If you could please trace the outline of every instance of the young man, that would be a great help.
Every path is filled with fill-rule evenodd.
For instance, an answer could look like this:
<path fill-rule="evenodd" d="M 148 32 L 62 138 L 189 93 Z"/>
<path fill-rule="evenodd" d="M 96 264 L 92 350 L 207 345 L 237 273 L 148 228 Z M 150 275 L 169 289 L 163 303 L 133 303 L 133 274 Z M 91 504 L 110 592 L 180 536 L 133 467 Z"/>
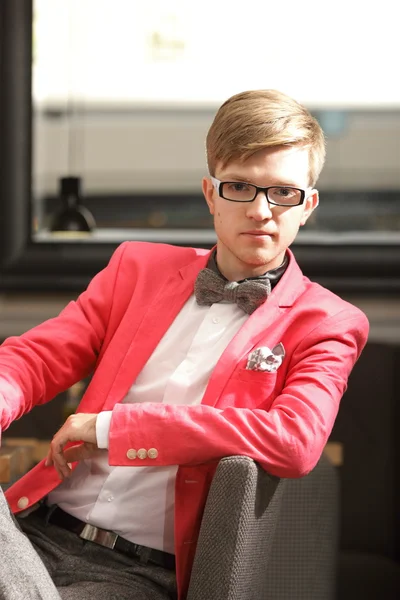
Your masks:
<path fill-rule="evenodd" d="M 203 192 L 214 221 L 218 242 L 212 251 L 146 243 L 124 243 L 117 249 L 106 268 L 94 278 L 86 291 L 57 317 L 16 338 L 7 339 L 0 350 L 1 425 L 3 429 L 33 406 L 48 401 L 77 381 L 93 373 L 93 377 L 76 415 L 69 418 L 53 439 L 47 458 L 7 491 L 7 497 L 13 511 L 26 516 L 18 520 L 41 555 L 63 598 L 166 598 L 174 596 L 175 559 L 179 598 L 185 597 L 200 519 L 212 474 L 220 458 L 234 454 L 248 455 L 277 477 L 302 477 L 315 466 L 329 437 L 349 375 L 366 342 L 368 331 L 367 319 L 358 309 L 303 276 L 289 247 L 318 204 L 316 183 L 326 155 L 322 128 L 303 106 L 280 92 L 268 90 L 241 93 L 230 98 L 220 108 L 206 138 L 209 175 L 203 179 Z M 102 530 L 117 533 L 119 548 L 114 550 L 86 541 L 94 531 L 98 541 L 105 535 Z M 136 543 L 146 548 L 139 553 L 151 556 L 149 561 L 134 558 Z"/>

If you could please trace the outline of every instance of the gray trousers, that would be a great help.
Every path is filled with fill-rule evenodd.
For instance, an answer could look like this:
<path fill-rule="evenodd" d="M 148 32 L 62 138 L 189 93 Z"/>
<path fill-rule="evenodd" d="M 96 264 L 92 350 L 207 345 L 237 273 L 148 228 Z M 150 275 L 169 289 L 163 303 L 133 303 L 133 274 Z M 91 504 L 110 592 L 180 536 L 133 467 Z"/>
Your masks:
<path fill-rule="evenodd" d="M 60 597 L 53 583 L 47 570 L 29 541 L 19 528 L 10 511 L 3 493 L 0 487 L 0 600 L 59 600 Z"/>
<path fill-rule="evenodd" d="M 0 514 L 8 512 L 0 522 L 0 543 L 0 559 L 1 563 L 0 588 L 0 600 L 99 600 L 176 600 L 176 578 L 174 572 L 151 564 L 144 565 L 135 559 L 79 538 L 76 534 L 45 522 L 33 512 L 25 518 L 19 518 L 18 522 L 25 535 L 18 529 L 0 497 Z"/>

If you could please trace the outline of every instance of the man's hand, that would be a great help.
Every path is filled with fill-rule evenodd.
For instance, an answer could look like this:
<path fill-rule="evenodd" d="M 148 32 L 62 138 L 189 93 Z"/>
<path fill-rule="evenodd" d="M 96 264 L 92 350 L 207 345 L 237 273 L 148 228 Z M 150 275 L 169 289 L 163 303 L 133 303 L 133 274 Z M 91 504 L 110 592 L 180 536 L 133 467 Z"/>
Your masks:
<path fill-rule="evenodd" d="M 79 413 L 69 416 L 65 423 L 55 435 L 52 440 L 49 452 L 46 459 L 46 466 L 54 465 L 61 479 L 69 477 L 72 471 L 71 467 L 69 463 L 84 459 L 89 458 L 100 452 L 97 445 L 96 430 L 96 426 L 97 414 L 89 414 Z M 73 441 L 85 443 L 71 447 L 64 451 L 65 444 Z"/>

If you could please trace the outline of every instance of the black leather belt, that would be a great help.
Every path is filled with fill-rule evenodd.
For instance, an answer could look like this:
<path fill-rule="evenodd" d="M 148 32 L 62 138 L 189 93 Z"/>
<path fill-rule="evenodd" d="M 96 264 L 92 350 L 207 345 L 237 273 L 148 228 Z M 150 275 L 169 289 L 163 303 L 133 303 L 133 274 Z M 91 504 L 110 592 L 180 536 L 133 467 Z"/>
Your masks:
<path fill-rule="evenodd" d="M 131 542 L 123 538 L 111 531 L 104 530 L 81 521 L 77 518 L 67 513 L 57 506 L 48 507 L 43 503 L 34 513 L 43 518 L 47 523 L 51 523 L 75 533 L 81 538 L 98 544 L 108 548 L 138 559 L 141 563 L 145 564 L 149 562 L 171 570 L 175 570 L 175 556 L 169 553 L 139 545 Z"/>

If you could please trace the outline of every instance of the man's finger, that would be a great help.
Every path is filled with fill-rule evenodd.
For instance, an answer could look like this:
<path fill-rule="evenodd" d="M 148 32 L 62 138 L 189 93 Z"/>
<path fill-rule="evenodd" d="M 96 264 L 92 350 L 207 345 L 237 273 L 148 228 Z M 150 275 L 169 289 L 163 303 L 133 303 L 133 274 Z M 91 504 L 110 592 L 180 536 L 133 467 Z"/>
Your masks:
<path fill-rule="evenodd" d="M 59 434 L 52 440 L 51 445 L 51 456 L 54 466 L 61 477 L 68 476 L 68 469 L 67 462 L 64 457 L 63 448 L 66 442 L 62 440 L 62 438 Z"/>
<path fill-rule="evenodd" d="M 51 466 L 53 463 L 52 454 L 50 449 L 47 454 L 45 462 L 45 466 Z"/>
<path fill-rule="evenodd" d="M 70 463 L 91 458 L 100 452 L 98 448 L 95 444 L 85 443 L 79 445 L 73 446 L 69 448 L 64 451 L 64 457 L 66 461 Z"/>
<path fill-rule="evenodd" d="M 53 465 L 61 479 L 68 478 L 72 471 L 68 462 L 73 462 L 92 457 L 98 449 L 96 437 L 96 426 L 97 414 L 80 414 L 70 415 L 62 427 L 55 435 L 50 445 L 50 449 L 46 461 L 46 465 Z M 68 455 L 64 451 L 65 445 L 69 442 L 78 442 L 82 440 L 84 443 L 82 449 L 76 450 L 82 446 L 74 446 Z"/>

